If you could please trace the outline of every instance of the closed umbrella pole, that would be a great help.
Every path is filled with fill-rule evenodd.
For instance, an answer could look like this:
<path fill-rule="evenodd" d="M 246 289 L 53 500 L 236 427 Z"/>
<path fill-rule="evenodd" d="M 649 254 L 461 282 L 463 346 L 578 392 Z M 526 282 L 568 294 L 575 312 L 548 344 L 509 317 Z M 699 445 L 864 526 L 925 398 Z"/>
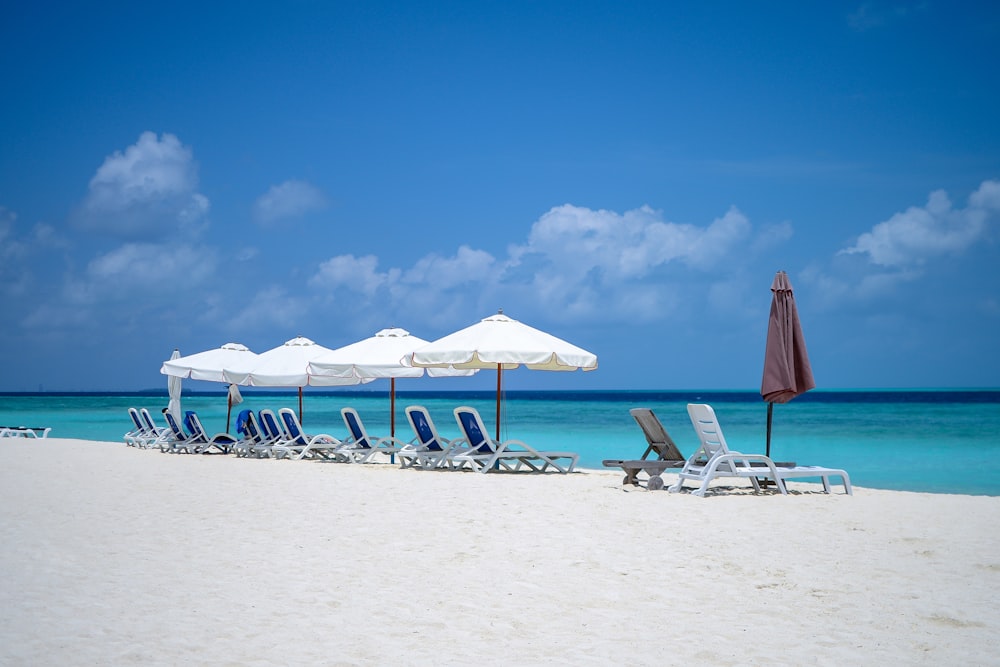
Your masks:
<path fill-rule="evenodd" d="M 791 284 L 785 271 L 777 271 L 771 288 L 773 294 L 769 318 L 761 392 L 762 397 L 768 404 L 766 439 L 766 455 L 770 457 L 770 449 L 772 430 L 773 403 L 786 403 L 815 387 L 814 380 Z"/>

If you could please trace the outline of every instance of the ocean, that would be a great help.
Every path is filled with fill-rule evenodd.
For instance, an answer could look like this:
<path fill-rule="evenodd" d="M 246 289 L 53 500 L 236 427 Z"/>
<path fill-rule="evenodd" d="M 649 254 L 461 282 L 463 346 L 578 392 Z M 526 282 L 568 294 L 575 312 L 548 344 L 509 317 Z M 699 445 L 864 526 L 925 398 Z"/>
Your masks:
<path fill-rule="evenodd" d="M 773 409 L 771 456 L 776 460 L 846 469 L 856 486 L 919 492 L 1000 495 L 1000 469 L 992 463 L 1000 454 L 1000 391 L 996 390 L 812 391 Z M 579 452 L 581 467 L 601 468 L 603 459 L 640 457 L 647 444 L 628 411 L 633 407 L 652 408 L 685 455 L 693 453 L 698 442 L 686 413 L 687 402 L 712 403 L 731 449 L 749 453 L 765 452 L 767 406 L 754 391 L 507 391 L 503 400 L 502 437 L 524 440 L 537 448 Z M 51 437 L 117 441 L 131 428 L 127 407 L 147 407 L 159 421 L 168 398 L 164 392 L 53 394 L 0 394 L 0 426 L 52 426 Z M 310 433 L 327 433 L 341 438 L 347 433 L 338 411 L 347 405 L 358 409 L 371 435 L 389 435 L 390 425 L 389 391 L 307 391 L 303 399 L 303 424 Z M 413 436 L 402 409 L 414 403 L 427 407 L 443 437 L 458 437 L 451 409 L 462 404 L 477 407 L 492 433 L 496 413 L 495 392 L 472 392 L 396 391 L 396 437 L 408 442 Z M 184 393 L 181 410 L 196 410 L 210 434 L 226 430 L 226 393 Z M 243 390 L 244 403 L 232 409 L 233 424 L 239 409 L 298 407 L 295 391 Z"/>

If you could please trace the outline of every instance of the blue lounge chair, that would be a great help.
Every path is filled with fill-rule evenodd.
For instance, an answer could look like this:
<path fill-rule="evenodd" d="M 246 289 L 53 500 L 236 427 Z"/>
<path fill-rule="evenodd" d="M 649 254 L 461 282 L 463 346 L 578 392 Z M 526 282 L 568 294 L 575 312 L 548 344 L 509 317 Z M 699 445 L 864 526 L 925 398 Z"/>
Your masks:
<path fill-rule="evenodd" d="M 192 453 L 198 443 L 198 439 L 193 435 L 186 432 L 184 430 L 167 408 L 163 408 L 162 412 L 169 428 L 167 434 L 159 440 L 159 445 L 161 452 L 174 453 Z"/>
<path fill-rule="evenodd" d="M 466 405 L 453 409 L 456 420 L 469 445 L 469 451 L 451 457 L 460 467 L 468 465 L 477 472 L 486 473 L 491 471 L 524 472 L 542 473 L 550 470 L 564 474 L 572 472 L 578 460 L 578 454 L 570 452 L 540 451 L 519 440 L 507 440 L 499 443 L 486 435 L 487 430 L 477 410 Z M 564 460 L 569 463 L 559 463 Z"/>
<path fill-rule="evenodd" d="M 347 461 L 348 456 L 337 451 L 345 445 L 341 440 L 327 434 L 305 435 L 296 413 L 289 408 L 282 408 L 278 411 L 288 438 L 283 444 L 274 446 L 276 450 L 280 449 L 288 458 L 297 460 L 307 458 L 342 461 Z"/>
<path fill-rule="evenodd" d="M 408 420 L 416 436 L 415 441 L 400 450 L 398 454 L 402 468 L 411 467 L 424 469 L 441 468 L 451 468 L 454 464 L 452 457 L 468 451 L 468 447 L 463 447 L 467 442 L 463 437 L 450 440 L 440 436 L 426 408 L 422 406 L 408 406 L 405 411 Z"/>
<path fill-rule="evenodd" d="M 235 437 L 227 433 L 219 433 L 209 437 L 195 411 L 187 411 L 185 418 L 186 423 L 193 436 L 197 441 L 194 448 L 194 453 L 199 453 L 201 454 L 210 453 L 212 449 L 218 449 L 222 454 L 227 454 L 237 441 Z"/>
<path fill-rule="evenodd" d="M 373 462 L 374 457 L 379 454 L 385 455 L 390 458 L 390 462 L 394 462 L 395 454 L 408 445 L 393 437 L 376 438 L 369 436 L 358 413 L 355 409 L 347 407 L 341 410 L 342 417 L 349 433 L 348 437 L 344 442 L 344 446 L 337 451 L 346 455 L 349 462 L 360 463 L 366 463 Z"/>

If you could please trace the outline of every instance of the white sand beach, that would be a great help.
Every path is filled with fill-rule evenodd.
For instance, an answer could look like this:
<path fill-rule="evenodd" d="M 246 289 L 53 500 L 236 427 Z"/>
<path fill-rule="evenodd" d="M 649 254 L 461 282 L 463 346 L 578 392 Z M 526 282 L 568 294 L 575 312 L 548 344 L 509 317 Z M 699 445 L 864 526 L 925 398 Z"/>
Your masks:
<path fill-rule="evenodd" d="M 818 485 L 792 483 L 789 497 L 740 491 L 706 498 L 620 488 L 621 473 L 590 470 L 573 475 L 519 476 L 401 470 L 393 466 L 236 459 L 231 456 L 169 455 L 107 442 L 5 439 L 0 475 L 0 665 L 181 664 L 243 665 L 506 664 L 882 665 L 997 664 L 1000 659 L 1000 498 L 877 491 L 856 487 L 854 496 L 820 494 Z"/>

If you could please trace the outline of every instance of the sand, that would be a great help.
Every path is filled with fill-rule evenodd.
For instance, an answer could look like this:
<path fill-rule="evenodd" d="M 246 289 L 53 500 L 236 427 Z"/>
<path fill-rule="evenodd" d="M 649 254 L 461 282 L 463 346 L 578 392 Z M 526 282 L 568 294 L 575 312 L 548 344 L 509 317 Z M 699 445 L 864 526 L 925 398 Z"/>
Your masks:
<path fill-rule="evenodd" d="M 820 494 L 818 485 L 791 483 L 791 495 L 753 495 L 743 488 L 705 498 L 641 490 L 622 492 L 620 473 L 591 470 L 567 476 L 522 476 L 402 470 L 392 466 L 237 459 L 231 456 L 172 455 L 89 441 L 4 439 L 0 441 L 0 665 L 179 664 L 245 665 L 512 664 L 882 665 L 997 664 L 1000 660 L 1000 498 L 894 492 L 856 488 L 854 497 Z"/>

